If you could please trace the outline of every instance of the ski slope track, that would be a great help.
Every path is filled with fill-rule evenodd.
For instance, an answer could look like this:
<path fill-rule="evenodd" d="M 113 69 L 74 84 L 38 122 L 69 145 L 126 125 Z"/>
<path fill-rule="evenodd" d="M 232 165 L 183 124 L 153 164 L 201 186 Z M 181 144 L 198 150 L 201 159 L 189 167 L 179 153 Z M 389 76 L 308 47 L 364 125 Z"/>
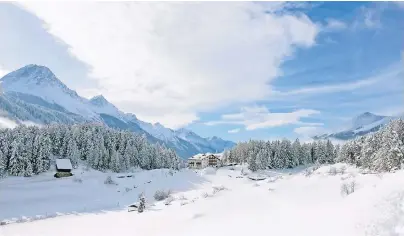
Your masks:
<path fill-rule="evenodd" d="M 353 167 L 340 164 L 323 166 L 311 172 L 303 166 L 292 170 L 263 171 L 258 174 L 267 178 L 257 182 L 241 175 L 242 165 L 231 168 L 209 169 L 200 171 L 184 170 L 167 176 L 168 170 L 141 171 L 134 173 L 135 177 L 121 179 L 114 177 L 118 186 L 106 186 L 101 182 L 107 174 L 93 171 L 82 173 L 83 183 L 77 183 L 69 179 L 62 180 L 57 190 L 51 183 L 57 180 L 48 180 L 46 175 L 35 177 L 28 183 L 19 182 L 19 177 L 7 178 L 0 183 L 0 187 L 6 194 L 0 200 L 0 218 L 20 218 L 25 215 L 26 223 L 13 223 L 0 226 L 0 236 L 28 235 L 33 236 L 54 236 L 56 231 L 58 236 L 85 235 L 110 236 L 115 235 L 124 236 L 128 235 L 151 236 L 167 235 L 171 236 L 208 235 L 264 235 L 291 236 L 302 235 L 319 236 L 404 235 L 404 171 L 382 174 L 365 174 Z M 139 184 L 147 180 L 153 180 L 149 185 L 144 185 L 142 191 L 146 190 L 147 200 L 145 213 L 128 212 L 123 205 L 134 200 L 138 193 L 130 191 L 125 200 L 124 194 L 116 191 L 135 182 Z M 174 199 L 169 205 L 154 201 L 151 196 L 156 189 L 172 189 Z M 27 216 L 38 214 L 46 210 L 56 210 L 60 216 L 42 220 L 35 220 Z M 348 195 L 341 193 L 341 185 L 355 182 L 355 191 Z M 93 211 L 79 212 L 87 197 L 87 204 L 93 204 Z M 121 206 L 109 207 L 107 203 L 116 204 L 117 200 L 121 202 Z M 38 192 L 25 189 L 29 185 L 34 185 Z M 103 200 L 104 204 L 96 203 L 101 198 L 108 198 Z M 64 204 L 71 205 L 70 209 L 64 209 Z M 35 200 L 35 204 L 30 204 L 27 199 Z M 72 195 L 63 197 L 68 191 Z M 335 167 L 336 171 L 330 171 Z"/>

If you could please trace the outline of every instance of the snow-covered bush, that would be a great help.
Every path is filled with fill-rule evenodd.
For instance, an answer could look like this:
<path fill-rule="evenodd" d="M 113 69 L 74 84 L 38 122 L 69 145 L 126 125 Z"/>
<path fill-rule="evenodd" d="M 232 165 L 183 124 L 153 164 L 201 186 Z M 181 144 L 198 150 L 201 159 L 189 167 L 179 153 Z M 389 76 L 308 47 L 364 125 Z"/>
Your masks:
<path fill-rule="evenodd" d="M 278 176 L 269 177 L 268 181 L 266 182 L 270 183 L 275 182 L 280 179 L 283 179 L 283 176 L 280 175 Z"/>
<path fill-rule="evenodd" d="M 226 190 L 228 189 L 222 185 L 219 186 L 213 186 L 213 194 L 215 194 L 221 191 Z"/>
<path fill-rule="evenodd" d="M 174 175 L 174 172 L 171 168 L 168 172 L 169 175 L 172 176 Z"/>
<path fill-rule="evenodd" d="M 189 202 L 185 201 L 184 201 L 180 202 L 180 204 L 181 206 L 189 204 Z"/>
<path fill-rule="evenodd" d="M 144 211 L 146 203 L 146 199 L 145 198 L 144 193 L 141 193 L 139 196 L 139 201 L 138 212 L 141 213 Z"/>
<path fill-rule="evenodd" d="M 248 170 L 247 170 L 243 168 L 242 168 L 240 172 L 240 173 L 242 176 L 246 176 L 252 172 Z"/>
<path fill-rule="evenodd" d="M 126 192 L 132 191 L 132 189 L 127 187 L 125 189 Z"/>
<path fill-rule="evenodd" d="M 355 180 L 351 180 L 353 181 L 343 183 L 341 186 L 341 194 L 344 196 L 346 196 L 355 192 L 356 188 L 357 185 Z"/>
<path fill-rule="evenodd" d="M 171 203 L 176 199 L 172 196 L 170 196 L 166 198 L 164 202 L 165 205 L 171 205 Z"/>
<path fill-rule="evenodd" d="M 317 170 L 321 167 L 320 163 L 318 161 L 316 162 L 315 163 L 312 167 L 313 172 Z"/>
<path fill-rule="evenodd" d="M 73 182 L 80 183 L 84 182 L 83 181 L 82 179 L 78 177 L 74 177 L 73 180 Z"/>
<path fill-rule="evenodd" d="M 177 198 L 180 200 L 189 200 L 182 194 Z"/>
<path fill-rule="evenodd" d="M 304 174 L 306 177 L 310 177 L 314 172 L 315 171 L 311 168 L 307 168 L 307 170 L 306 168 Z"/>
<path fill-rule="evenodd" d="M 345 175 L 345 173 L 347 169 L 348 168 L 344 165 L 343 164 L 340 168 L 339 172 L 343 175 L 344 173 Z"/>
<path fill-rule="evenodd" d="M 166 191 L 162 190 L 157 190 L 154 195 L 154 199 L 157 201 L 161 201 L 167 199 L 169 196 L 170 198 L 171 192 L 170 190 Z"/>
<path fill-rule="evenodd" d="M 338 171 L 337 173 L 337 168 L 333 166 L 331 166 L 328 172 L 330 176 L 331 174 L 333 176 L 337 175 Z"/>
<path fill-rule="evenodd" d="M 210 196 L 207 192 L 203 192 L 205 193 L 202 193 L 201 197 L 202 195 L 202 198 L 207 198 L 211 196 L 211 194 Z"/>
<path fill-rule="evenodd" d="M 113 180 L 111 176 L 106 176 L 108 177 L 104 180 L 104 184 L 111 185 L 117 185 L 117 183 Z"/>

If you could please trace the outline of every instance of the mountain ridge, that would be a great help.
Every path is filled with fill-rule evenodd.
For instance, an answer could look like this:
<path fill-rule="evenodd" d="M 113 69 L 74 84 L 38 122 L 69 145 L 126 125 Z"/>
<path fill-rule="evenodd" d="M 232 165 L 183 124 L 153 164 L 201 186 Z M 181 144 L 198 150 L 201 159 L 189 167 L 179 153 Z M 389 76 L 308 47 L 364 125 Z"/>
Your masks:
<path fill-rule="evenodd" d="M 235 145 L 233 141 L 228 141 L 218 138 L 210 142 L 211 138 L 205 138 L 201 137 L 192 131 L 185 129 L 173 130 L 165 127 L 158 123 L 152 124 L 138 119 L 135 114 L 125 113 L 119 110 L 115 105 L 111 103 L 101 94 L 89 99 L 84 98 L 78 95 L 76 91 L 70 89 L 61 81 L 56 76 L 49 68 L 40 65 L 30 64 L 7 74 L 0 79 L 3 92 L 0 96 L 0 108 L 7 113 L 9 118 L 19 121 L 32 121 L 40 124 L 61 123 L 70 124 L 86 122 L 94 122 L 101 123 L 113 128 L 128 130 L 146 135 L 149 141 L 154 142 L 160 142 L 167 146 L 176 150 L 177 154 L 183 158 L 191 156 L 198 153 L 209 152 L 220 152 Z M 183 133 L 190 134 L 188 138 Z"/>
<path fill-rule="evenodd" d="M 377 115 L 370 112 L 365 112 L 358 115 L 351 120 L 351 124 L 350 128 L 339 131 L 329 134 L 322 134 L 311 137 L 316 140 L 323 139 L 334 139 L 343 141 L 352 139 L 371 133 L 375 132 L 379 130 L 390 121 L 396 117 L 391 116 L 387 116 Z"/>

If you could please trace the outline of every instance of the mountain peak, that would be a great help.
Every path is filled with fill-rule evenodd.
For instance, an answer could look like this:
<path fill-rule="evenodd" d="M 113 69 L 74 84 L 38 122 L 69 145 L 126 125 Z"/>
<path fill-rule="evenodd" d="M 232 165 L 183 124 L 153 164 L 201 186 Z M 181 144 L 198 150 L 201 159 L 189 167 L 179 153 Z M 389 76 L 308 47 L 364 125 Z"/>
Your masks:
<path fill-rule="evenodd" d="M 9 73 L 2 78 L 1 77 L 2 87 L 6 90 L 14 91 L 18 92 L 22 92 L 20 88 L 24 87 L 33 89 L 35 86 L 46 87 L 58 87 L 71 96 L 77 97 L 78 96 L 76 92 L 68 88 L 65 84 L 61 82 L 49 68 L 45 66 L 33 64 L 29 64 L 21 68 Z"/>
<path fill-rule="evenodd" d="M 356 129 L 370 124 L 383 119 L 386 117 L 384 116 L 376 115 L 370 112 L 364 112 L 353 119 L 352 123 L 353 127 L 352 128 Z"/>
<path fill-rule="evenodd" d="M 8 74 L 2 78 L 3 81 L 12 80 L 36 80 L 40 82 L 45 79 L 50 80 L 57 80 L 56 76 L 53 73 L 50 69 L 44 66 L 33 64 L 29 64 Z"/>
<path fill-rule="evenodd" d="M 103 95 L 97 95 L 90 99 L 90 101 L 93 105 L 97 105 L 100 106 L 105 105 L 109 103 L 105 98 Z"/>
<path fill-rule="evenodd" d="M 364 117 L 371 117 L 378 116 L 370 112 L 365 112 L 357 116 L 357 118 Z"/>

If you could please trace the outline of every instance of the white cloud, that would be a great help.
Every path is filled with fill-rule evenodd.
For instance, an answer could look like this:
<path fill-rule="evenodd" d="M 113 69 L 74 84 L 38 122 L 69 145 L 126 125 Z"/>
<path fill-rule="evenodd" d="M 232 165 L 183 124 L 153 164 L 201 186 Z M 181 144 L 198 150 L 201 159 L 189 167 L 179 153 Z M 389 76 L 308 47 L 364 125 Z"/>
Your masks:
<path fill-rule="evenodd" d="M 313 126 L 301 126 L 303 127 L 298 127 L 294 129 L 294 131 L 295 133 L 300 135 L 303 137 L 312 137 L 316 135 L 323 134 L 327 132 L 323 127 Z"/>
<path fill-rule="evenodd" d="M 273 96 L 269 99 L 281 99 L 289 97 L 296 95 L 317 95 L 327 93 L 335 93 L 340 92 L 351 91 L 368 87 L 371 88 L 378 86 L 386 81 L 390 81 L 397 78 L 403 71 L 404 67 L 394 64 L 385 70 L 378 73 L 372 76 L 359 80 L 351 82 L 337 84 L 317 86 L 311 87 L 305 87 L 293 90 L 283 92 L 277 91 L 273 91 Z"/>
<path fill-rule="evenodd" d="M 358 15 L 356 20 L 354 21 L 352 25 L 353 29 L 362 28 L 372 29 L 376 29 L 381 27 L 381 23 L 380 16 L 382 9 L 376 8 L 362 7 Z"/>
<path fill-rule="evenodd" d="M 15 128 L 15 127 L 19 125 L 14 121 L 4 117 L 0 117 L 0 128 Z"/>
<path fill-rule="evenodd" d="M 230 130 L 227 132 L 233 134 L 234 133 L 238 133 L 240 130 L 240 128 L 238 128 Z"/>
<path fill-rule="evenodd" d="M 325 23 L 324 29 L 328 31 L 338 31 L 342 30 L 347 29 L 347 24 L 345 22 L 335 19 L 327 19 L 326 24 Z"/>
<path fill-rule="evenodd" d="M 230 124 L 237 124 L 244 125 L 247 130 L 252 130 L 264 128 L 274 127 L 287 125 L 292 124 L 306 124 L 300 121 L 301 118 L 308 117 L 321 113 L 319 111 L 307 109 L 301 109 L 293 112 L 287 113 L 272 113 L 264 106 L 254 106 L 252 107 L 246 107 L 242 108 L 240 113 L 226 114 L 221 116 L 221 120 L 217 121 L 213 121 L 205 123 L 207 125 Z M 316 123 L 308 123 L 311 125 L 321 125 Z"/>
<path fill-rule="evenodd" d="M 286 96 L 295 95 L 310 94 L 331 93 L 336 92 L 349 91 L 357 89 L 362 87 L 369 86 L 375 84 L 378 80 L 374 78 L 370 78 L 372 79 L 368 79 L 347 83 L 338 84 L 332 85 L 328 85 L 312 87 L 306 87 L 298 89 L 285 92 L 276 92 L 280 94 L 278 95 Z"/>
<path fill-rule="evenodd" d="M 142 119 L 174 127 L 185 125 L 198 119 L 197 113 L 215 109 L 229 104 L 255 101 L 270 96 L 269 82 L 280 74 L 281 63 L 292 55 L 295 47 L 309 47 L 315 44 L 315 39 L 319 29 L 306 15 L 279 11 L 283 4 L 260 4 L 251 2 L 199 3 L 127 2 L 123 3 L 87 2 L 23 2 L 22 7 L 35 14 L 45 22 L 45 29 L 70 46 L 70 53 L 91 67 L 91 76 L 105 96 L 126 112 L 132 112 Z"/>

